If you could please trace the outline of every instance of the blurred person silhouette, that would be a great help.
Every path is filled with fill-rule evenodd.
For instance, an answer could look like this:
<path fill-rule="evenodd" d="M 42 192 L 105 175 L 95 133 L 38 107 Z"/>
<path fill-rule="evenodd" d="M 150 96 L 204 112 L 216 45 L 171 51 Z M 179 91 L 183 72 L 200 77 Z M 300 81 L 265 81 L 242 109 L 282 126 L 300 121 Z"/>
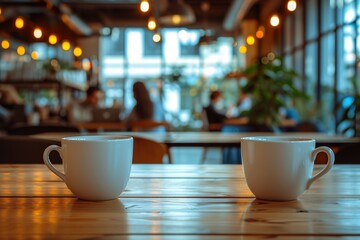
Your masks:
<path fill-rule="evenodd" d="M 164 119 L 162 108 L 160 101 L 153 101 L 145 85 L 142 81 L 136 81 L 133 85 L 133 96 L 136 102 L 134 106 L 130 112 L 124 120 L 126 128 L 130 130 L 132 122 L 140 120 L 146 120 L 163 121 Z"/>
<path fill-rule="evenodd" d="M 86 94 L 86 98 L 82 101 L 81 102 L 75 101 L 70 104 L 68 110 L 68 121 L 71 122 L 88 122 L 92 120 L 92 110 L 100 106 L 100 103 L 103 97 L 103 93 L 100 88 L 99 88 L 95 86 L 91 86 L 87 89 Z"/>
<path fill-rule="evenodd" d="M 245 111 L 250 110 L 252 106 L 252 102 L 251 97 L 247 94 L 243 92 L 240 92 L 236 103 L 233 107 L 232 105 L 229 110 L 232 117 L 242 117 L 242 113 Z"/>
<path fill-rule="evenodd" d="M 209 98 L 210 101 L 208 106 L 204 107 L 205 112 L 206 114 L 207 120 L 209 124 L 216 123 L 222 123 L 228 118 L 226 114 L 222 112 L 223 105 L 222 102 L 222 94 L 220 91 L 216 90 L 211 92 Z"/>

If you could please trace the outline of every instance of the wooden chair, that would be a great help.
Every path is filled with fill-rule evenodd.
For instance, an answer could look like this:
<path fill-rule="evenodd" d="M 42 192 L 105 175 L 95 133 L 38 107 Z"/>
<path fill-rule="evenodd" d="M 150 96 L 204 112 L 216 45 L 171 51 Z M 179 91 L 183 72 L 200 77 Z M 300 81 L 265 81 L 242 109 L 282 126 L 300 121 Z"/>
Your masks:
<path fill-rule="evenodd" d="M 163 128 L 166 132 L 169 132 L 171 128 L 169 123 L 165 121 L 144 120 L 139 120 L 131 123 L 131 131 L 135 132 L 144 131 L 148 131 L 155 130 Z M 165 144 L 166 148 L 166 153 L 168 157 L 169 161 L 169 163 L 172 163 L 172 159 L 170 150 Z"/>
<path fill-rule="evenodd" d="M 169 152 L 167 147 L 165 144 L 157 142 L 153 140 L 146 138 L 135 136 L 133 136 L 134 142 L 133 163 L 136 164 L 161 164 L 163 163 L 163 159 Z M 169 163 L 171 163 L 171 160 L 170 155 L 168 155 Z"/>
<path fill-rule="evenodd" d="M 167 132 L 171 131 L 170 130 L 170 125 L 168 122 L 164 121 L 145 120 L 140 120 L 132 122 L 130 127 L 131 131 L 135 131 L 136 132 L 141 131 L 145 131 L 154 130 L 158 128 L 163 128 Z"/>

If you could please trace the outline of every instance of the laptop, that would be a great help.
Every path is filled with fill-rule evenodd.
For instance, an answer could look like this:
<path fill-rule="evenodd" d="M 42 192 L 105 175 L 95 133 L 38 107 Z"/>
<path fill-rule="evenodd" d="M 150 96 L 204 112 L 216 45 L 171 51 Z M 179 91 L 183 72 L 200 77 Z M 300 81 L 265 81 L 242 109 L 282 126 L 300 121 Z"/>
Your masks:
<path fill-rule="evenodd" d="M 95 122 L 119 122 L 120 120 L 120 116 L 119 118 L 120 112 L 120 108 L 94 108 L 92 111 L 92 121 Z"/>

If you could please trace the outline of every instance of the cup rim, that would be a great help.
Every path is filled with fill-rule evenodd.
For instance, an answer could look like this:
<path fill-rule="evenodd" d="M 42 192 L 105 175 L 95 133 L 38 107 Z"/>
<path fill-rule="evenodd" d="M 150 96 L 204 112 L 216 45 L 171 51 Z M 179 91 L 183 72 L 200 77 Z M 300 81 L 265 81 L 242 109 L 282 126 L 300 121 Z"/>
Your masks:
<path fill-rule="evenodd" d="M 107 142 L 112 141 L 110 142 L 117 141 L 121 141 L 133 139 L 131 136 L 123 135 L 119 136 L 101 135 L 79 135 L 75 136 L 70 136 L 64 137 L 61 139 L 62 141 L 79 142 Z"/>
<path fill-rule="evenodd" d="M 243 137 L 242 136 L 241 141 L 263 142 L 267 142 L 286 143 L 294 143 L 311 142 L 315 142 L 315 139 L 302 137 L 292 136 L 248 136 L 247 137 Z"/>

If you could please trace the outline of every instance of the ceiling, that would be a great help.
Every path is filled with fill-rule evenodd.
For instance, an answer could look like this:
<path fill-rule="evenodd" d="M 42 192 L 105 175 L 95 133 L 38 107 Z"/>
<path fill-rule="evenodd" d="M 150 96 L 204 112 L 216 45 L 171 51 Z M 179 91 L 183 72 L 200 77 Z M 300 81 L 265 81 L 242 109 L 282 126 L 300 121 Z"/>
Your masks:
<path fill-rule="evenodd" d="M 100 34 L 100 30 L 104 27 L 122 27 L 126 26 L 141 27 L 145 27 L 150 13 L 142 13 L 139 9 L 140 0 L 0 0 L 1 15 L 0 18 L 0 27 L 2 34 L 11 36 L 21 41 L 29 42 L 34 41 L 46 41 L 45 36 L 55 32 L 62 38 L 75 39 L 81 37 L 86 37 Z M 203 28 L 206 26 L 214 29 L 222 35 L 230 30 L 224 30 L 224 23 L 229 20 L 235 22 L 237 12 L 248 2 L 253 2 L 255 0 L 183 0 L 192 7 L 195 13 L 197 22 L 186 27 L 195 28 Z M 158 14 L 164 10 L 168 4 L 167 0 L 149 0 L 152 7 L 152 13 Z M 14 21 L 19 15 L 25 19 L 25 27 L 21 30 L 14 28 Z M 32 31 L 37 26 L 42 28 L 44 33 L 43 39 L 35 40 Z M 210 4 L 210 9 L 206 15 L 201 9 L 201 4 L 206 1 Z M 232 15 L 230 9 L 232 9 Z"/>

